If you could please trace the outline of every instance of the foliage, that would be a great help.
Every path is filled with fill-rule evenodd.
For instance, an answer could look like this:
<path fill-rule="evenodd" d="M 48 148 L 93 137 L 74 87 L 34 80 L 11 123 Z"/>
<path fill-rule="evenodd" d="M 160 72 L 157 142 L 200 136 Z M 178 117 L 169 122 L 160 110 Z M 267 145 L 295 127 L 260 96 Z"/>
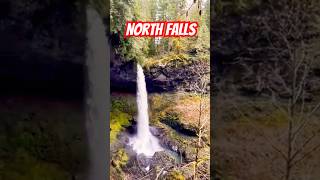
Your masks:
<path fill-rule="evenodd" d="M 117 137 L 118 133 L 122 131 L 124 126 L 125 126 L 129 125 L 129 121 L 131 116 L 129 114 L 122 112 L 118 110 L 112 110 L 110 114 L 110 138 L 111 144 Z"/>
<path fill-rule="evenodd" d="M 200 98 L 198 95 L 191 93 L 176 93 L 172 94 L 153 94 L 150 99 L 150 108 L 152 112 L 152 117 L 155 119 L 164 121 L 177 122 L 184 124 L 191 127 L 196 126 L 198 120 L 197 116 L 199 113 L 197 109 L 199 107 L 198 103 L 200 102 Z M 209 105 L 209 97 L 205 96 L 203 102 L 207 105 Z M 205 108 L 204 114 L 209 115 L 209 108 Z"/>
<path fill-rule="evenodd" d="M 218 16 L 223 15 L 240 15 L 246 11 L 248 11 L 261 4 L 261 0 L 216 0 L 215 4 L 214 5 L 214 10 Z"/>
<path fill-rule="evenodd" d="M 166 121 L 170 123 L 178 123 L 180 121 L 179 114 L 177 112 L 171 111 L 171 112 L 169 111 L 165 111 L 167 112 L 162 112 L 159 117 L 159 120 L 162 121 Z"/>
<path fill-rule="evenodd" d="M 209 24 L 210 5 L 208 0 L 199 7 L 194 3 L 189 8 L 186 0 L 176 0 L 172 1 L 166 0 L 149 0 L 145 1 L 137 0 L 123 0 L 117 1 L 113 0 L 111 3 L 111 31 L 118 41 L 119 46 L 116 48 L 116 52 L 126 60 L 133 60 L 142 63 L 148 58 L 160 55 L 165 55 L 169 53 L 188 54 L 190 49 L 196 49 L 201 53 L 209 54 L 209 45 L 210 41 L 209 32 L 210 29 Z M 159 44 L 156 44 L 154 38 L 138 38 L 132 37 L 125 40 L 123 36 L 125 27 L 125 22 L 130 20 L 149 21 L 171 21 L 176 20 L 195 21 L 199 22 L 199 29 L 197 37 L 183 38 L 161 38 Z M 202 56 L 207 60 L 209 56 Z M 199 11 L 203 12 L 200 16 Z"/>
<path fill-rule="evenodd" d="M 125 96 L 123 97 L 113 96 L 111 102 L 112 106 L 110 114 L 110 141 L 113 142 L 117 137 L 118 133 L 122 131 L 126 126 L 130 125 L 130 120 L 132 120 L 134 115 L 136 114 L 135 101 L 131 98 Z"/>
<path fill-rule="evenodd" d="M 122 169 L 128 162 L 129 158 L 125 150 L 126 149 L 120 148 L 122 149 L 118 149 L 118 151 L 112 156 L 112 160 L 111 162 L 112 166 L 110 167 L 111 173 L 111 179 L 124 179 L 124 173 Z"/>
<path fill-rule="evenodd" d="M 169 66 L 180 67 L 187 65 L 193 62 L 192 58 L 190 58 L 188 54 L 182 54 L 170 53 L 168 54 L 154 57 L 146 59 L 144 63 L 144 66 L 147 68 L 161 66 L 165 67 L 169 65 Z"/>
<path fill-rule="evenodd" d="M 311 132 L 314 127 L 308 125 L 315 123 L 312 117 L 319 109 L 320 105 L 318 102 L 310 109 L 305 108 L 308 101 L 312 101 L 310 89 L 313 70 L 313 63 L 319 61 L 319 35 L 320 31 L 319 24 L 319 15 L 320 3 L 316 0 L 302 0 L 298 1 L 286 0 L 272 0 L 266 2 L 254 11 L 245 13 L 237 19 L 241 22 L 239 31 L 235 33 L 236 37 L 228 35 L 231 39 L 227 40 L 221 37 L 226 44 L 231 44 L 229 40 L 234 42 L 239 42 L 240 49 L 234 58 L 238 65 L 246 69 L 241 76 L 246 78 L 241 81 L 246 83 L 246 89 L 257 94 L 264 94 L 268 96 L 270 101 L 279 111 L 284 112 L 271 118 L 275 121 L 279 120 L 284 121 L 287 128 L 278 135 L 265 135 L 259 130 L 261 136 L 266 139 L 270 139 L 269 143 L 275 153 L 280 155 L 279 161 L 283 162 L 284 166 L 278 169 L 284 172 L 277 175 L 289 180 L 296 178 L 297 166 L 300 170 L 300 165 L 310 162 L 308 158 L 317 153 L 320 148 L 319 142 L 316 143 L 312 140 L 318 138 L 319 133 L 315 132 L 311 134 L 306 132 Z M 227 49 L 231 47 L 230 46 L 222 48 Z"/>
<path fill-rule="evenodd" d="M 169 94 L 152 94 L 150 101 L 150 106 L 152 110 L 152 112 L 155 112 L 160 113 L 165 110 L 171 106 L 174 106 L 175 104 L 174 100 L 172 98 L 173 95 Z"/>
<path fill-rule="evenodd" d="M 182 173 L 176 170 L 169 172 L 168 175 L 166 175 L 165 179 L 170 180 L 185 180 L 185 178 L 182 174 Z"/>
<path fill-rule="evenodd" d="M 15 155 L 15 159 L 12 161 L 8 162 L 5 166 L 5 170 L 2 172 L 0 172 L 0 179 L 13 180 L 22 180 L 20 179 L 27 180 L 65 180 L 70 179 L 70 175 L 62 169 L 60 168 L 56 165 L 52 163 L 48 163 L 37 160 L 27 152 L 23 149 L 18 149 Z"/>
<path fill-rule="evenodd" d="M 276 126 L 285 125 L 285 123 L 287 123 L 289 119 L 288 114 L 285 112 L 280 110 L 276 110 L 274 111 L 265 118 L 265 122 L 264 123 L 271 126 Z"/>
<path fill-rule="evenodd" d="M 113 161 L 116 167 L 122 167 L 126 165 L 129 159 L 128 155 L 127 154 L 124 149 L 119 149 L 116 153 L 114 157 L 113 156 Z"/>
<path fill-rule="evenodd" d="M 76 109 L 71 108 L 64 105 L 58 108 L 49 106 L 48 110 L 41 107 L 34 107 L 31 105 L 21 108 L 17 106 L 11 111 L 1 110 L 2 119 L 0 129 L 0 179 L 16 180 L 20 179 L 33 180 L 40 180 L 44 179 L 51 180 L 60 180 L 69 179 L 73 176 L 79 174 L 87 167 L 87 151 L 84 122 L 83 114 Z M 34 109 L 37 113 L 31 113 Z"/>
<path fill-rule="evenodd" d="M 185 124 L 181 122 L 180 117 L 180 116 L 178 113 L 174 112 L 166 111 L 168 112 L 164 112 L 160 113 L 159 120 L 160 122 L 165 124 L 167 125 L 176 131 L 176 132 L 180 133 L 184 135 L 191 136 L 196 136 L 196 133 L 197 129 L 193 126 L 189 124 Z"/>
<path fill-rule="evenodd" d="M 122 97 L 112 97 L 112 109 L 121 111 L 126 113 L 132 116 L 136 114 L 136 104 L 135 99 L 134 97 L 124 96 Z"/>

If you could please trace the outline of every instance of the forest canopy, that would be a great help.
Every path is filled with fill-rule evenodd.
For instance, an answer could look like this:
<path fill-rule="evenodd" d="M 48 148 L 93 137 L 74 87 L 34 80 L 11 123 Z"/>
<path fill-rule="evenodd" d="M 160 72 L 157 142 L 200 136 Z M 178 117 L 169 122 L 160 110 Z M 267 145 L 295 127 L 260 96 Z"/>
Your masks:
<path fill-rule="evenodd" d="M 188 59 L 190 54 L 197 54 L 201 59 L 208 60 L 209 58 L 210 28 L 209 24 L 210 18 L 210 0 L 138 0 L 119 0 L 121 1 L 111 0 L 110 15 L 110 31 L 112 36 L 113 42 L 117 54 L 121 56 L 126 61 L 130 61 L 132 60 L 140 62 L 144 62 L 148 59 L 160 57 L 162 58 L 174 55 L 181 55 L 187 59 Z M 126 21 L 195 21 L 199 23 L 198 36 L 185 38 L 180 37 L 174 38 L 163 38 L 159 39 L 151 38 L 143 38 L 137 37 L 124 39 L 124 32 Z"/>

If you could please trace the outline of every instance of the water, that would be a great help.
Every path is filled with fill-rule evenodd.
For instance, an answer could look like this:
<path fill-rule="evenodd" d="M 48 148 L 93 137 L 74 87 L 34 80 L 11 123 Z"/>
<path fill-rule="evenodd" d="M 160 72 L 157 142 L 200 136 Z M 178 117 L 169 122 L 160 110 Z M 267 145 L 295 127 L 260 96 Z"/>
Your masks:
<path fill-rule="evenodd" d="M 174 158 L 175 162 L 175 163 L 180 164 L 185 162 L 184 159 L 181 154 L 178 153 L 174 151 L 167 149 L 165 149 L 165 152 L 170 155 L 170 156 Z"/>
<path fill-rule="evenodd" d="M 153 156 L 155 152 L 164 150 L 161 147 L 157 138 L 151 134 L 149 126 L 148 104 L 148 96 L 146 86 L 145 78 L 142 67 L 138 64 L 137 65 L 137 92 L 136 99 L 138 111 L 137 118 L 137 135 L 130 140 L 130 144 L 135 152 L 138 154 L 143 154 L 148 157 L 152 157 Z"/>
<path fill-rule="evenodd" d="M 106 82 L 108 81 L 107 76 L 108 58 L 109 50 L 106 36 L 105 35 L 105 28 L 102 19 L 96 11 L 92 8 L 88 7 L 87 12 L 87 59 L 86 63 L 88 71 L 88 91 L 86 103 L 87 103 L 87 130 L 90 155 L 89 154 L 90 162 L 90 169 L 88 173 L 88 179 L 107 179 L 108 175 L 108 171 L 107 170 L 109 163 L 107 159 L 107 150 L 108 146 L 107 142 L 106 127 L 108 127 L 106 120 L 108 116 L 106 109 L 108 103 L 107 94 L 108 94 L 107 90 L 108 88 Z"/>

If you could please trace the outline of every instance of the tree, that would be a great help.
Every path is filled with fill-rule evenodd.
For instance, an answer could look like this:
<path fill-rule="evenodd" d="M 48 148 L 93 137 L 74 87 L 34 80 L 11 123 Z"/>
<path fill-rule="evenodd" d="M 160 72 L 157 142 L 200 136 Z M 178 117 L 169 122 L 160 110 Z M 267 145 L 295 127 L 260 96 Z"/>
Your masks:
<path fill-rule="evenodd" d="M 119 46 L 114 45 L 116 48 L 116 53 L 122 56 L 126 60 L 144 61 L 147 58 L 159 55 L 166 55 L 177 52 L 187 54 L 187 50 L 194 49 L 194 48 L 199 49 L 204 55 L 209 53 L 209 11 L 209 0 L 205 1 L 200 0 L 193 3 L 191 7 L 187 7 L 187 0 L 176 0 L 172 1 L 166 0 L 149 0 L 145 1 L 141 0 L 118 0 L 120 1 L 111 0 L 110 16 L 111 34 L 115 36 L 118 42 Z M 160 43 L 155 45 L 154 38 L 152 38 L 153 42 L 148 38 L 138 38 L 132 37 L 125 40 L 123 36 L 126 22 L 130 20 L 133 21 L 139 20 L 140 21 L 178 21 L 176 20 L 198 21 L 200 25 L 197 37 L 189 38 L 161 38 Z M 180 45 L 174 47 L 174 43 Z M 200 15 L 199 11 L 202 11 L 202 16 Z M 208 56 L 202 56 L 207 59 L 208 59 Z M 188 12 L 189 16 L 186 16 L 186 12 Z M 99 2 L 102 0 L 94 0 Z"/>
<path fill-rule="evenodd" d="M 203 104 L 204 97 L 207 93 L 208 91 L 209 77 L 209 72 L 200 66 L 196 66 L 194 71 L 198 71 L 199 79 L 198 83 L 194 83 L 195 87 L 194 88 L 197 92 L 200 97 L 199 108 L 199 112 L 198 123 L 197 127 L 198 131 L 197 133 L 198 139 L 196 146 L 196 156 L 194 168 L 194 179 L 198 179 L 198 174 L 199 170 L 198 169 L 201 162 L 209 158 L 207 157 L 203 157 L 201 158 L 199 153 L 200 149 L 203 145 L 203 138 L 208 131 L 208 127 L 207 129 L 206 126 L 209 126 L 210 118 L 211 117 L 206 116 L 204 112 L 205 106 L 204 102 Z"/>
<path fill-rule="evenodd" d="M 320 34 L 319 26 L 317 26 L 317 20 L 319 20 L 319 13 L 320 3 L 315 0 L 289 0 L 273 1 L 268 1 L 266 10 L 262 15 L 253 17 L 253 21 L 256 26 L 251 26 L 251 31 L 258 31 L 261 35 L 257 37 L 261 43 L 256 43 L 255 47 L 248 46 L 245 53 L 238 58 L 240 64 L 248 70 L 248 77 L 254 81 L 256 92 L 263 92 L 270 95 L 273 104 L 275 108 L 287 115 L 287 129 L 283 136 L 279 139 L 266 137 L 269 143 L 275 151 L 274 152 L 278 153 L 285 163 L 283 174 L 284 179 L 289 180 L 293 178 L 294 168 L 300 163 L 305 160 L 320 149 L 320 143 L 315 141 L 320 132 L 320 127 L 314 127 L 314 114 L 320 109 L 320 102 L 312 103 L 310 101 L 308 89 L 311 86 L 309 78 L 312 73 L 312 68 L 317 60 L 319 60 L 318 45 Z M 273 141 L 280 141 L 283 145 L 277 147 Z M 264 56 L 257 56 L 264 53 Z"/>
<path fill-rule="evenodd" d="M 208 133 L 208 128 L 210 125 L 210 121 L 209 112 L 206 112 L 209 108 L 207 103 L 204 102 L 208 92 L 209 92 L 209 84 L 210 80 L 209 77 L 210 71 L 207 63 L 200 61 L 193 67 L 193 71 L 194 75 L 192 78 L 194 78 L 193 83 L 190 84 L 190 89 L 193 89 L 195 94 L 199 97 L 199 106 L 196 110 L 199 114 L 198 113 L 197 132 L 197 140 L 194 145 L 195 149 L 195 158 L 193 162 L 192 161 L 194 171 L 193 172 L 193 179 L 199 179 L 200 175 L 202 177 L 200 179 L 210 179 L 209 175 L 205 172 L 209 169 L 201 169 L 200 165 L 204 162 L 208 160 L 210 155 L 206 153 L 206 155 L 201 157 L 200 154 L 201 149 L 205 146 L 209 145 L 203 140 L 208 138 L 210 135 Z"/>

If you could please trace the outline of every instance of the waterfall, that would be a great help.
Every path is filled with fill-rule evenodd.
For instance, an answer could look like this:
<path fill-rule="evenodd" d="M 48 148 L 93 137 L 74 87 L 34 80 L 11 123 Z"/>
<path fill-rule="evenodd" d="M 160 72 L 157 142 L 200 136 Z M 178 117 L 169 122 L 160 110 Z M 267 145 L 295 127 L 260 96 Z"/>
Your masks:
<path fill-rule="evenodd" d="M 89 153 L 90 163 L 90 168 L 88 174 L 88 179 L 90 180 L 107 179 L 108 175 L 108 167 L 109 163 L 107 155 L 109 145 L 106 132 L 108 128 L 107 119 L 109 114 L 107 110 L 109 99 L 107 98 L 109 88 L 108 87 L 108 76 L 109 48 L 108 40 L 105 34 L 105 28 L 102 19 L 95 9 L 88 7 L 86 12 L 87 14 L 87 59 L 86 61 L 88 77 L 87 97 L 86 101 L 87 105 L 86 109 L 87 113 L 87 130 L 90 155 Z"/>
<path fill-rule="evenodd" d="M 149 127 L 148 103 L 148 98 L 146 86 L 145 78 L 142 67 L 138 64 L 137 65 L 137 92 L 136 99 L 138 111 L 137 118 L 137 135 L 131 139 L 130 143 L 132 146 L 134 151 L 138 154 L 143 154 L 149 157 L 153 156 L 154 153 L 162 150 L 161 146 L 160 146 L 157 138 L 151 134 Z"/>
<path fill-rule="evenodd" d="M 145 79 L 142 67 L 138 64 L 137 67 L 137 97 L 136 101 L 137 101 L 138 114 L 137 118 L 138 122 L 138 126 L 137 137 L 140 139 L 148 138 L 150 136 L 149 125 L 148 106 L 148 101 Z"/>

